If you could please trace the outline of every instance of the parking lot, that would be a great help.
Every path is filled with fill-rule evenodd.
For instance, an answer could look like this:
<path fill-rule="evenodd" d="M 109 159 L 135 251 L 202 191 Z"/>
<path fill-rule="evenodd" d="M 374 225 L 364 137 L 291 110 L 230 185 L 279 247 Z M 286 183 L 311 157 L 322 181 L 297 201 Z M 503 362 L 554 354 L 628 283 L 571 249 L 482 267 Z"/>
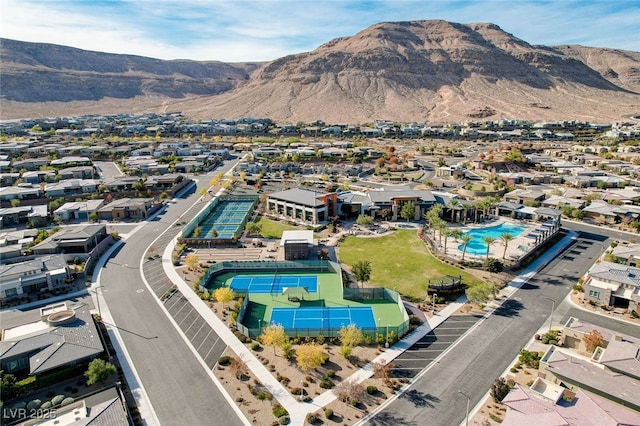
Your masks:
<path fill-rule="evenodd" d="M 394 372 L 394 377 L 413 378 L 418 374 L 448 348 L 479 320 L 482 316 L 468 315 L 455 315 L 450 317 L 434 330 L 429 333 L 417 342 L 401 355 L 394 360 L 395 367 Z"/>

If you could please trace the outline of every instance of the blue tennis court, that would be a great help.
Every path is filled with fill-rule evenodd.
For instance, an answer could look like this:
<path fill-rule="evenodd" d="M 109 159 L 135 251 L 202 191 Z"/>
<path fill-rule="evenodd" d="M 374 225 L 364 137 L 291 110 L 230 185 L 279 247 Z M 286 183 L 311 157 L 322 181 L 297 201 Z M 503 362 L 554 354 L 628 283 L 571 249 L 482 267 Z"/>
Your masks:
<path fill-rule="evenodd" d="M 230 288 L 237 292 L 256 293 L 272 293 L 281 294 L 285 288 L 300 287 L 304 287 L 310 293 L 317 293 L 318 285 L 317 276 L 276 275 L 266 276 L 260 276 L 244 275 L 234 277 L 230 284 Z"/>
<path fill-rule="evenodd" d="M 357 306 L 355 307 L 312 307 L 300 308 L 274 307 L 272 310 L 270 323 L 282 325 L 285 329 L 336 329 L 353 324 L 360 328 L 367 329 L 376 328 L 376 323 L 374 317 L 372 308 L 369 306 Z"/>

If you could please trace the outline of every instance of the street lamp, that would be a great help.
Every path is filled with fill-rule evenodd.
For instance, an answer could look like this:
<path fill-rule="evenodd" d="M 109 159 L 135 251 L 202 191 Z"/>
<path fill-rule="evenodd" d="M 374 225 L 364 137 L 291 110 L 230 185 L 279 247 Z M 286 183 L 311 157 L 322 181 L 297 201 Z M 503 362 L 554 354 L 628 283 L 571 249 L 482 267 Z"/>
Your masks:
<path fill-rule="evenodd" d="M 432 314 L 435 315 L 435 306 L 437 297 L 437 293 L 433 293 L 432 298 Z"/>
<path fill-rule="evenodd" d="M 555 308 L 555 300 L 549 297 L 545 296 L 542 297 L 549 300 L 552 302 L 551 312 L 548 330 L 550 333 L 552 325 L 553 321 L 553 315 Z"/>
<path fill-rule="evenodd" d="M 259 328 L 258 333 L 261 334 L 261 323 L 262 319 L 257 320 L 259 321 Z"/>
<path fill-rule="evenodd" d="M 301 388 L 300 397 L 300 401 L 304 401 L 304 389 L 303 385 L 304 381 L 305 380 L 301 379 Z"/>
<path fill-rule="evenodd" d="M 96 286 L 95 290 L 91 291 L 96 295 L 97 307 L 100 318 L 102 318 L 100 304 L 100 296 L 97 290 L 98 288 L 102 288 L 102 286 Z"/>
<path fill-rule="evenodd" d="M 470 398 L 468 395 L 460 390 L 458 390 L 458 393 L 466 397 L 467 399 L 466 413 L 465 420 L 465 425 L 468 426 L 469 424 L 469 414 Z"/>

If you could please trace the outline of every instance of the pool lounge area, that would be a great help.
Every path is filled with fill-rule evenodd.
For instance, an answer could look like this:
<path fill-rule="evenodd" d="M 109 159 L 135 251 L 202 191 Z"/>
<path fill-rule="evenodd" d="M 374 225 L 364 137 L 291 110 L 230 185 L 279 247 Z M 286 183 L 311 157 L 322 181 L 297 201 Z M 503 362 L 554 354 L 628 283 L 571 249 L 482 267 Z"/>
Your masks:
<path fill-rule="evenodd" d="M 489 249 L 489 257 L 503 259 L 518 260 L 534 251 L 535 247 L 541 244 L 560 230 L 560 221 L 549 220 L 542 222 L 504 219 L 497 223 L 483 226 L 481 225 L 463 229 L 463 233 L 474 237 L 467 245 L 464 255 L 466 260 L 484 260 L 487 256 L 487 245 L 483 242 L 484 237 L 489 236 L 496 239 Z M 464 247 L 459 240 L 455 240 L 457 244 L 452 244 L 450 239 L 446 255 L 461 258 Z M 514 238 L 508 242 L 505 253 L 505 244 L 501 237 L 505 233 L 511 234 Z M 452 250 L 448 248 L 456 247 Z"/>

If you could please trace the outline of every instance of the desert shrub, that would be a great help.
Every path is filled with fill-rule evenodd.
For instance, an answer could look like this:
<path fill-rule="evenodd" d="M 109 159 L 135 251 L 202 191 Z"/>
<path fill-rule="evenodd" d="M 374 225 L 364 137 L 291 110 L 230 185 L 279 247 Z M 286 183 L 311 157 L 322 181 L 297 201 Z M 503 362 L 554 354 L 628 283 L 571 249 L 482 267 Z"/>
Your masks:
<path fill-rule="evenodd" d="M 503 377 L 498 377 L 491 386 L 490 392 L 495 402 L 501 402 L 504 398 L 509 393 L 510 389 L 507 382 Z"/>
<path fill-rule="evenodd" d="M 258 351 L 261 347 L 261 345 L 257 342 L 253 342 L 251 345 L 251 349 L 254 351 Z"/>
<path fill-rule="evenodd" d="M 290 423 L 290 419 L 289 416 L 283 416 L 278 419 L 278 424 L 281 425 L 287 425 Z"/>
<path fill-rule="evenodd" d="M 70 397 L 66 397 L 61 403 L 61 407 L 62 405 L 63 407 L 71 404 L 75 401 L 74 398 Z"/>
<path fill-rule="evenodd" d="M 51 401 L 45 401 L 40 407 L 41 410 L 48 410 L 52 408 L 52 404 Z"/>
<path fill-rule="evenodd" d="M 370 395 L 376 394 L 378 390 L 376 386 L 374 385 L 370 385 L 366 387 L 366 392 Z"/>
<path fill-rule="evenodd" d="M 315 424 L 318 420 L 317 415 L 314 413 L 308 413 L 306 417 L 306 421 L 310 424 Z"/>
<path fill-rule="evenodd" d="M 353 348 L 349 346 L 341 346 L 339 351 L 341 356 L 342 356 L 346 359 L 347 359 L 351 356 L 352 350 Z"/>
<path fill-rule="evenodd" d="M 40 399 L 34 399 L 27 404 L 26 408 L 29 410 L 35 410 L 39 408 L 40 408 L 42 403 Z"/>
<path fill-rule="evenodd" d="M 267 400 L 271 401 L 273 399 L 273 395 L 269 392 L 265 390 L 260 390 L 262 391 L 258 391 L 255 395 L 258 400 Z"/>
<path fill-rule="evenodd" d="M 576 284 L 574 285 L 573 286 L 573 290 L 577 292 L 583 292 L 583 288 L 581 284 Z"/>
<path fill-rule="evenodd" d="M 410 324 L 413 325 L 418 325 L 422 324 L 422 320 L 416 316 L 413 315 L 409 317 L 410 319 Z"/>
<path fill-rule="evenodd" d="M 331 389 L 334 387 L 334 383 L 332 381 L 325 379 L 324 379 L 319 382 L 319 387 L 323 389 Z"/>
<path fill-rule="evenodd" d="M 56 396 L 52 398 L 51 402 L 53 406 L 56 406 L 60 405 L 65 398 L 65 395 L 56 395 Z"/>
<path fill-rule="evenodd" d="M 334 413 L 332 409 L 328 408 L 326 408 L 324 413 L 326 418 L 329 419 L 333 416 Z"/>
<path fill-rule="evenodd" d="M 331 378 L 335 377 L 336 373 L 335 370 L 330 369 L 328 370 L 327 370 L 323 376 L 325 378 Z"/>
<path fill-rule="evenodd" d="M 540 368 L 539 367 L 539 362 L 541 357 L 539 353 L 534 351 L 530 351 L 522 349 L 519 355 L 519 361 L 524 364 L 528 367 L 536 369 Z"/>
<path fill-rule="evenodd" d="M 287 342 L 283 344 L 281 348 L 283 353 L 284 358 L 288 360 L 292 360 L 295 356 L 295 351 L 292 346 L 291 342 Z"/>
<path fill-rule="evenodd" d="M 225 366 L 231 364 L 234 360 L 234 358 L 229 356 L 223 356 L 219 358 L 218 363 L 219 365 L 223 365 Z"/>
<path fill-rule="evenodd" d="M 551 330 L 541 336 L 541 342 L 544 344 L 557 345 L 559 340 L 559 330 Z"/>
<path fill-rule="evenodd" d="M 282 406 L 277 403 L 273 405 L 272 412 L 275 417 L 279 418 L 288 415 L 288 411 Z"/>

